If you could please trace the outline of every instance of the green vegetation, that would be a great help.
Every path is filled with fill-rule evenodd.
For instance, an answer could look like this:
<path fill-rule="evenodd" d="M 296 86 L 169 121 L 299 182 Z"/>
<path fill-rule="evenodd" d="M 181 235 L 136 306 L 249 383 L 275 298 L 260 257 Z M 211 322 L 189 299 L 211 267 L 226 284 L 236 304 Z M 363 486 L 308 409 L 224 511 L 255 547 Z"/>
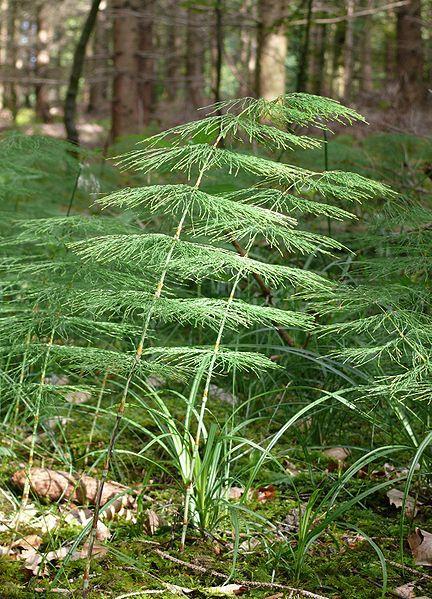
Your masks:
<path fill-rule="evenodd" d="M 414 580 L 418 597 L 432 592 L 432 578 L 411 552 L 406 539 L 416 528 L 432 532 L 430 497 L 432 360 L 430 300 L 432 147 L 427 140 L 406 135 L 375 134 L 359 141 L 345 132 L 330 138 L 331 128 L 363 121 L 358 113 L 326 98 L 296 92 L 271 101 L 246 99 L 215 104 L 197 121 L 119 144 L 121 156 L 111 159 L 43 136 L 5 135 L 0 142 L 2 195 L 0 262 L 0 429 L 0 597 L 58 596 L 58 588 L 76 597 L 127 597 L 152 588 L 163 594 L 214 594 L 214 588 L 240 581 L 250 596 L 263 597 L 297 588 L 299 596 L 362 598 L 393 596 L 396 588 Z M 63 472 L 71 486 L 51 499 L 33 477 L 37 467 Z M 90 491 L 82 474 L 98 478 L 99 486 Z M 105 499 L 110 480 L 125 485 Z M 399 490 L 396 506 L 390 494 Z"/>

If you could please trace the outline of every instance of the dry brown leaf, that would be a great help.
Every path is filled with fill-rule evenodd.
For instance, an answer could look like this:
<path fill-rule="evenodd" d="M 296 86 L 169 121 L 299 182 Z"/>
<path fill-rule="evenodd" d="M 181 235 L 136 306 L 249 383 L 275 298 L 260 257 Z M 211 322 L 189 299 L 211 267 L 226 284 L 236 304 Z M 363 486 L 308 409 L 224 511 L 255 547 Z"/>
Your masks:
<path fill-rule="evenodd" d="M 276 496 L 276 487 L 273 485 L 266 485 L 268 486 L 259 487 L 256 492 L 256 498 L 258 502 L 266 502 L 270 500 L 273 500 Z"/>
<path fill-rule="evenodd" d="M 398 587 L 394 590 L 394 594 L 402 599 L 415 599 L 416 597 L 415 590 L 415 583 L 411 582 L 409 583 L 408 583 Z"/>
<path fill-rule="evenodd" d="M 43 498 L 53 502 L 61 499 L 65 499 L 83 503 L 94 503 L 96 498 L 99 483 L 98 479 L 86 475 L 76 476 L 64 471 L 53 470 L 46 468 L 35 467 L 31 469 L 29 474 L 25 468 L 16 472 L 12 475 L 12 483 L 23 490 L 26 479 L 28 475 L 32 492 L 40 498 Z M 107 481 L 104 486 L 101 498 L 101 506 L 102 506 L 117 495 L 126 491 L 128 487 L 112 481 Z"/>
<path fill-rule="evenodd" d="M 76 509 L 66 511 L 64 515 L 64 521 L 68 523 L 84 527 L 93 519 L 93 511 L 89 509 Z M 111 536 L 110 531 L 106 525 L 99 519 L 97 523 L 96 530 L 96 538 L 101 541 L 106 540 Z"/>
<path fill-rule="evenodd" d="M 79 486 L 77 490 L 77 500 L 83 503 L 88 502 L 94 504 L 96 499 L 99 484 L 99 480 L 93 477 L 83 475 L 80 479 Z M 124 493 L 129 488 L 119 483 L 111 481 L 106 481 L 103 488 L 101 499 L 101 507 L 110 500 L 120 493 Z"/>
<path fill-rule="evenodd" d="M 92 550 L 92 557 L 103 557 L 108 553 L 108 549 L 103 545 L 98 543 L 94 543 Z M 74 552 L 71 558 L 72 562 L 79 559 L 86 559 L 88 554 L 89 545 L 86 542 L 80 550 Z"/>
<path fill-rule="evenodd" d="M 265 597 L 265 599 L 280 599 L 284 597 L 284 594 L 282 593 L 276 593 L 276 594 Z"/>
<path fill-rule="evenodd" d="M 237 400 L 231 393 L 221 388 L 214 384 L 211 384 L 209 390 L 210 394 L 213 399 L 217 399 L 221 401 L 230 405 L 236 405 Z"/>
<path fill-rule="evenodd" d="M 31 549 L 35 550 L 39 548 L 42 543 L 42 538 L 35 534 L 30 534 L 16 540 L 11 544 L 11 548 L 15 549 L 15 548 L 27 550 L 31 550 Z"/>
<path fill-rule="evenodd" d="M 35 467 L 30 469 L 29 474 L 26 469 L 15 472 L 12 477 L 12 483 L 23 490 L 28 475 L 29 477 L 30 487 L 32 492 L 40 498 L 45 498 L 51 501 L 56 501 L 61 498 L 70 499 L 75 497 L 75 491 L 76 481 L 68 472 L 62 471 L 56 471 L 45 468 L 39 468 Z"/>
<path fill-rule="evenodd" d="M 38 520 L 38 528 L 44 533 L 48 533 L 58 527 L 60 523 L 60 518 L 53 514 L 50 513 L 46 514 L 42 514 Z"/>
<path fill-rule="evenodd" d="M 351 453 L 350 450 L 344 447 L 333 447 L 325 450 L 324 449 L 322 453 L 332 460 L 337 462 L 342 463 L 349 457 Z"/>
<path fill-rule="evenodd" d="M 342 536 L 342 540 L 352 549 L 356 548 L 357 546 L 365 541 L 365 537 L 358 533 L 356 534 L 346 534 Z"/>
<path fill-rule="evenodd" d="M 43 577 L 48 575 L 48 571 L 46 565 L 41 566 L 43 560 L 43 556 L 34 549 L 30 549 L 22 552 L 18 557 L 24 561 L 24 568 L 30 572 L 34 576 L 38 576 Z"/>
<path fill-rule="evenodd" d="M 259 539 L 255 538 L 257 537 L 253 537 L 247 539 L 241 543 L 240 542 L 239 549 L 240 551 L 244 552 L 248 552 L 252 551 L 261 544 Z"/>
<path fill-rule="evenodd" d="M 64 375 L 59 375 L 53 374 L 50 376 L 45 378 L 45 383 L 48 384 L 59 386 L 66 386 L 70 384 L 70 380 L 68 376 Z"/>
<path fill-rule="evenodd" d="M 153 535 L 157 532 L 161 525 L 161 520 L 157 513 L 153 510 L 147 508 L 145 516 L 144 527 L 148 534 Z"/>
<path fill-rule="evenodd" d="M 228 498 L 233 500 L 241 498 L 244 492 L 244 488 L 234 486 L 229 489 Z"/>
<path fill-rule="evenodd" d="M 65 400 L 69 403 L 75 405 L 79 405 L 86 402 L 90 400 L 92 396 L 90 392 L 88 391 L 69 391 L 65 396 Z"/>
<path fill-rule="evenodd" d="M 419 565 L 432 567 L 432 534 L 417 527 L 414 532 L 408 535 L 408 542 L 416 565 Z"/>
<path fill-rule="evenodd" d="M 390 505 L 393 505 L 397 508 L 402 508 L 404 495 L 404 492 L 397 489 L 390 489 L 386 494 L 389 500 Z M 412 497 L 408 495 L 405 502 L 405 513 L 407 517 L 415 517 L 418 512 L 418 506 L 422 504 L 417 501 Z"/>

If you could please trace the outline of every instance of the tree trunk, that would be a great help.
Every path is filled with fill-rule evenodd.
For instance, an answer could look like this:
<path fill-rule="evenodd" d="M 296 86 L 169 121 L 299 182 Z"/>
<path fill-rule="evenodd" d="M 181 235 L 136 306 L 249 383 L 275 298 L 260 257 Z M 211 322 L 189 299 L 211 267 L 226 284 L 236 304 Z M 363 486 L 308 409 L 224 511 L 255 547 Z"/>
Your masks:
<path fill-rule="evenodd" d="M 98 11 L 101 0 L 93 0 L 81 33 L 78 43 L 75 49 L 69 83 L 64 108 L 64 122 L 67 134 L 67 140 L 75 144 L 79 145 L 79 137 L 76 125 L 76 105 L 80 79 L 82 74 L 87 44 L 95 25 Z"/>
<path fill-rule="evenodd" d="M 344 65 L 343 88 L 343 97 L 345 102 L 350 102 L 352 91 L 354 60 L 354 40 L 353 15 L 355 3 L 355 0 L 346 0 L 346 9 L 347 17 L 345 34 L 344 53 Z"/>
<path fill-rule="evenodd" d="M 410 0 L 410 3 L 397 7 L 397 21 L 396 34 L 397 40 L 396 55 L 398 78 L 398 103 L 400 108 L 405 109 L 420 104 L 425 100 L 426 94 L 426 88 L 423 71 L 424 69 L 424 61 L 421 28 L 421 4 L 420 0 Z"/>
<path fill-rule="evenodd" d="M 151 119 L 154 109 L 155 96 L 154 95 L 154 80 L 155 72 L 153 41 L 153 12 L 155 3 L 154 0 L 146 0 L 143 6 L 145 13 L 139 20 L 139 80 L 138 84 L 139 104 L 139 125 L 148 125 Z"/>
<path fill-rule="evenodd" d="M 267 99 L 272 99 L 285 93 L 285 83 L 286 79 L 285 64 L 287 53 L 287 39 L 285 29 L 283 25 L 283 19 L 286 7 L 286 0 L 259 0 L 258 9 L 258 26 L 256 72 L 255 88 L 257 96 Z"/>
<path fill-rule="evenodd" d="M 137 132 L 139 112 L 138 84 L 139 66 L 138 48 L 139 28 L 137 15 L 141 8 L 141 0 L 112 0 L 113 18 L 114 66 L 111 134 L 113 139 Z"/>
<path fill-rule="evenodd" d="M 372 38 L 372 33 L 373 19 L 369 16 L 365 16 L 362 23 L 363 28 L 362 35 L 362 45 L 361 77 L 361 91 L 367 95 L 371 93 L 373 89 L 372 52 L 371 42 Z M 366 0 L 366 8 L 371 9 L 373 8 L 373 0 Z"/>
<path fill-rule="evenodd" d="M 49 20 L 49 12 L 51 8 L 46 2 L 37 7 L 36 19 L 37 33 L 36 64 L 36 76 L 38 80 L 48 78 L 48 71 L 50 63 L 50 44 L 52 37 L 52 29 Z M 51 121 L 50 109 L 49 86 L 40 80 L 35 86 L 36 104 L 36 115 L 43 123 L 47 123 Z"/>
<path fill-rule="evenodd" d="M 253 34 L 254 30 L 250 27 L 241 25 L 240 36 L 240 48 L 239 52 L 241 77 L 239 79 L 237 96 L 242 97 L 249 96 L 254 93 L 254 80 L 256 68 L 256 50 L 257 36 Z M 244 18 L 250 17 L 256 19 L 256 7 L 255 3 L 249 0 L 245 0 L 240 13 L 242 23 Z"/>
<path fill-rule="evenodd" d="M 92 71 L 91 76 L 95 79 L 89 83 L 89 100 L 87 108 L 87 113 L 96 113 L 105 114 L 108 104 L 107 67 L 108 65 L 110 41 L 109 36 L 109 29 L 106 9 L 104 5 L 100 4 L 94 31 L 92 38 Z"/>
<path fill-rule="evenodd" d="M 222 75 L 223 55 L 224 43 L 223 20 L 222 22 L 223 14 L 223 4 L 222 0 L 216 0 L 215 9 L 215 64 L 214 66 L 215 70 L 214 93 L 214 102 L 217 103 L 221 101 L 221 87 Z"/>
<path fill-rule="evenodd" d="M 204 105 L 204 65 L 203 22 L 202 15 L 188 7 L 187 14 L 186 55 L 186 106 L 196 109 Z"/>
<path fill-rule="evenodd" d="M 305 92 L 307 88 L 308 70 L 309 46 L 310 40 L 310 33 L 312 16 L 313 0 L 307 0 L 307 10 L 306 25 L 304 29 L 304 36 L 299 58 L 297 80 L 297 92 Z"/>
<path fill-rule="evenodd" d="M 332 45 L 331 43 L 332 52 L 330 68 L 330 72 L 328 80 L 329 94 L 332 97 L 340 97 L 340 69 L 342 50 L 344 46 L 346 26 L 345 20 L 333 25 Z"/>
<path fill-rule="evenodd" d="M 319 95 L 324 94 L 325 70 L 326 43 L 327 41 L 327 26 L 324 24 L 317 24 L 312 28 L 313 50 L 310 72 L 310 86 L 309 86 L 311 93 Z"/>
<path fill-rule="evenodd" d="M 177 97 L 178 93 L 181 62 L 180 58 L 181 48 L 181 39 L 179 35 L 179 6 L 176 0 L 172 0 L 168 8 L 168 19 L 166 43 L 165 54 L 166 90 L 167 99 L 172 103 Z"/>
<path fill-rule="evenodd" d="M 8 66 L 8 70 L 11 76 L 15 75 L 16 62 L 17 58 L 16 37 L 16 17 L 17 7 L 16 0 L 9 0 L 7 4 L 7 10 L 6 35 L 5 62 Z M 18 102 L 16 84 L 14 81 L 9 81 L 4 84 L 3 91 L 3 106 L 10 110 L 13 122 L 15 123 L 18 109 Z"/>

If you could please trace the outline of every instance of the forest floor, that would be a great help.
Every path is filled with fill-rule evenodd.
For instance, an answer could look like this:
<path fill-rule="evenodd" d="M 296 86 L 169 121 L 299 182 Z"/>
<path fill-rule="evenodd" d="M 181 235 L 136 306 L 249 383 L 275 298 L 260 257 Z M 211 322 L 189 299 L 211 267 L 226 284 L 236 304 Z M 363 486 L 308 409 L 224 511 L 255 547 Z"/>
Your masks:
<path fill-rule="evenodd" d="M 413 454 L 384 454 L 355 472 L 338 492 L 336 507 L 344 509 L 325 523 L 333 508 L 330 499 L 352 464 L 372 449 L 388 445 L 389 438 L 380 438 L 374 426 L 332 407 L 290 428 L 274 449 L 282 471 L 269 463 L 261 469 L 251 492 L 244 495 L 241 488 L 228 488 L 228 502 L 237 516 L 235 523 L 225 516 L 204 539 L 190 526 L 184 552 L 180 551 L 183 494 L 178 471 L 155 445 L 142 461 L 138 454 L 149 441 L 143 427 L 151 430 L 152 422 L 146 414 L 129 406 L 109 476 L 124 487 L 123 497 L 135 499 L 130 505 L 127 501 L 103 521 L 92 559 L 89 599 L 139 597 L 149 594 L 199 597 L 236 594 L 267 599 L 303 597 L 337 599 L 373 599 L 383 596 L 408 599 L 432 597 L 432 570 L 419 565 L 418 547 L 423 546 L 427 566 L 432 564 L 432 521 L 430 480 L 413 481 L 402 515 L 404 482 Z M 86 553 L 81 544 L 89 529 L 90 497 L 50 500 L 43 488 L 34 487 L 25 510 L 21 510 L 22 486 L 16 484 L 16 473 L 27 468 L 33 423 L 31 419 L 7 431 L 0 444 L 0 599 L 81 597 Z M 328 153 L 330 168 L 355 169 L 381 180 L 377 165 L 386 167 L 385 174 L 403 188 L 414 170 L 425 172 L 431 163 L 431 147 L 424 138 L 428 129 L 417 120 L 411 122 L 411 131 L 418 131 L 418 138 L 404 136 L 406 121 L 386 126 L 391 135 L 380 135 L 379 117 L 368 116 L 371 128 L 360 126 L 333 138 Z M 109 398 L 95 421 L 96 398 L 85 399 L 81 405 L 65 406 L 37 436 L 35 466 L 59 472 L 73 468 L 75 472 L 98 476 L 102 469 L 99 461 L 109 441 L 115 398 Z M 299 400 L 294 396 L 288 398 L 286 411 L 267 413 L 264 399 L 255 406 L 260 424 L 252 422 L 244 433 L 251 442 L 264 443 L 299 409 Z M 107 134 L 107 120 L 82 122 L 82 142 L 90 146 L 104 146 Z M 18 123 L 22 131 L 63 137 L 63 124 L 58 121 L 49 125 L 35 124 L 30 117 Z M 303 166 L 317 170 L 323 167 L 322 151 L 297 152 L 294 159 Z M 211 407 L 213 416 L 221 426 L 232 416 L 234 406 L 219 399 Z M 164 400 L 179 422 L 184 416 L 176 398 L 168 396 Z M 391 444 L 403 438 L 395 426 Z M 303 542 L 316 531 L 316 537 L 306 549 Z M 92 421 L 96 423 L 90 444 L 89 437 Z M 271 397 L 278 403 L 277 388 Z"/>
<path fill-rule="evenodd" d="M 384 559 L 388 578 L 388 597 L 432 597 L 432 575 L 413 561 L 406 537 L 414 525 L 432 531 L 432 506 L 427 488 L 415 488 L 416 505 L 407 504 L 405 522 L 401 522 L 400 477 L 405 471 L 403 465 L 392 463 L 384 458 L 361 470 L 350 480 L 342 494 L 344 500 L 355 497 L 378 483 L 389 482 L 388 486 L 355 504 L 326 528 L 309 547 L 296 579 L 294 566 L 302 559 L 301 536 L 302 517 L 313 494 L 323 497 L 364 450 L 361 446 L 361 430 L 355 435 L 343 433 L 343 445 L 300 446 L 296 434 L 288 434 L 278 448 L 278 460 L 286 466 L 283 474 L 265 468 L 242 507 L 246 518 L 239 517 L 239 547 L 234 573 L 232 569 L 235 553 L 233 535 L 221 526 L 213 535 L 203 539 L 190 528 L 185 551 L 179 552 L 182 500 L 175 478 L 130 459 L 117 458 L 114 467 L 118 481 L 135 491 L 144 491 L 143 499 L 135 510 L 126 509 L 106 524 L 109 530 L 96 545 L 91 574 L 90 598 L 142 596 L 149 592 L 166 595 L 206 596 L 236 593 L 251 597 L 326 597 L 334 599 L 373 599 L 381 596 Z M 66 510 L 86 508 L 78 502 L 51 502 L 35 493 L 32 497 L 14 541 L 14 562 L 7 551 L 12 539 L 12 525 L 1 527 L 0 545 L 6 555 L 0 556 L 0 598 L 5 599 L 39 597 L 80 596 L 85 561 L 72 545 L 83 529 L 76 521 L 60 521 Z M 46 435 L 38 439 L 39 464 L 47 469 L 62 470 L 62 461 L 50 456 L 63 452 L 77 464 L 82 464 L 88 439 L 88 418 L 84 408 L 81 416 L 64 425 L 62 442 L 57 434 L 54 448 Z M 11 481 L 12 474 L 24 466 L 26 454 L 18 449 L 29 430 L 23 429 L 16 434 L 18 460 L 3 456 L 0 473 L 3 495 L 0 506 L 4 521 L 13 522 L 13 511 L 19 506 L 20 492 Z M 142 447 L 141 435 L 124 428 L 119 448 Z M 308 528 L 318 527 L 326 515 L 326 504 L 313 506 Z M 101 427 L 93 441 L 94 451 L 107 443 L 108 428 Z M 232 407 L 221 403 L 217 408 L 219 418 L 231 416 Z M 231 504 L 239 503 L 240 489 L 230 489 Z M 252 439 L 261 442 L 262 430 L 249 430 Z M 289 588 L 301 589 L 313 594 L 290 594 Z M 161 461 L 163 456 L 154 449 L 150 459 Z M 46 562 L 35 560 L 35 551 L 46 558 Z"/>

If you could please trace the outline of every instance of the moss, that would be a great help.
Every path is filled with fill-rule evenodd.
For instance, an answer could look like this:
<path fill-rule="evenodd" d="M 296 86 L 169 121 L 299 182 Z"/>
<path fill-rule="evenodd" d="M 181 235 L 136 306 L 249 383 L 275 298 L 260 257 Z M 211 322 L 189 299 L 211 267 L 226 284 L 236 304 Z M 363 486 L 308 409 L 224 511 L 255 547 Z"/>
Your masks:
<path fill-rule="evenodd" d="M 29 596 L 26 590 L 27 585 L 25 576 L 20 563 L 13 561 L 5 556 L 0 556 L 0 598 L 16 599 L 27 598 Z"/>

